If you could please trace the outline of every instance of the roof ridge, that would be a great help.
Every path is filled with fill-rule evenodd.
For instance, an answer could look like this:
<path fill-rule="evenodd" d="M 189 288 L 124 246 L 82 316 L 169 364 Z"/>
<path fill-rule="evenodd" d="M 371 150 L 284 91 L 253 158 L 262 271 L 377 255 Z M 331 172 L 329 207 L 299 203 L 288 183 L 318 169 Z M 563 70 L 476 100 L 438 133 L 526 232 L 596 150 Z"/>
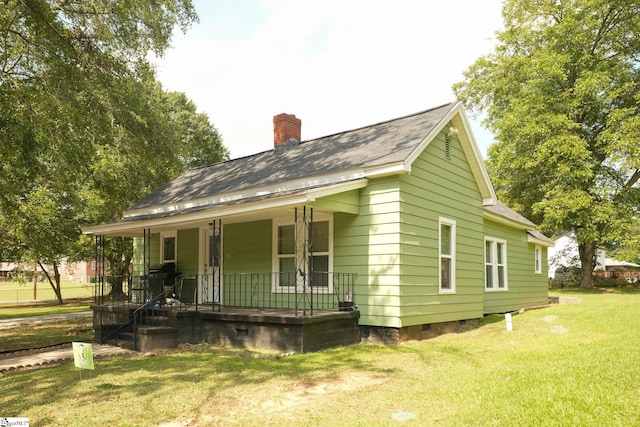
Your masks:
<path fill-rule="evenodd" d="M 402 116 L 359 127 L 348 130 L 342 131 L 327 135 L 308 140 L 301 141 L 300 144 L 311 142 L 344 134 L 361 130 L 389 123 L 395 121 L 404 119 L 420 115 L 429 112 L 451 105 L 456 104 L 455 100 L 454 102 L 450 102 L 431 108 Z"/>
<path fill-rule="evenodd" d="M 359 127 L 326 135 L 307 140 L 300 141 L 298 145 L 304 144 L 349 133 L 385 124 L 395 121 L 404 119 L 416 116 L 442 108 L 448 106 L 456 104 L 457 101 L 453 101 L 434 107 L 398 117 Z M 188 169 L 188 171 L 196 170 L 211 167 L 222 164 L 226 164 L 238 161 L 268 153 L 273 152 L 274 148 L 251 154 L 210 164 Z"/>

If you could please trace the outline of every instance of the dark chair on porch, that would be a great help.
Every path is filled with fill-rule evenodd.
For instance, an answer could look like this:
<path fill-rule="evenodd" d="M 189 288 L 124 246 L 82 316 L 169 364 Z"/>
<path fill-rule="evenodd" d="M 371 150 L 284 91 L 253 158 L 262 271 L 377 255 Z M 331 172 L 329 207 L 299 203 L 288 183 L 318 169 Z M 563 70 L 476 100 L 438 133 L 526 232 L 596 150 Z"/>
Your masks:
<path fill-rule="evenodd" d="M 186 277 L 181 280 L 177 287 L 176 292 L 179 302 L 186 304 L 191 305 L 196 303 L 197 295 L 197 277 Z"/>

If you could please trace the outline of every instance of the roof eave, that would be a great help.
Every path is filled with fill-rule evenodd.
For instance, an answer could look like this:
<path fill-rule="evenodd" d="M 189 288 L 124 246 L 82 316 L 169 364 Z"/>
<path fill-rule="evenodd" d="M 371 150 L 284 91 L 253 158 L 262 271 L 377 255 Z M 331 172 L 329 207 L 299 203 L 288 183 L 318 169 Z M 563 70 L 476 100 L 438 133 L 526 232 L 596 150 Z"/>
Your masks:
<path fill-rule="evenodd" d="M 542 239 L 536 237 L 531 234 L 527 234 L 527 242 L 547 247 L 553 247 L 556 245 L 555 244 L 552 240 L 547 238 L 546 240 Z M 529 232 L 532 230 L 526 230 Z"/>
<path fill-rule="evenodd" d="M 527 230 L 532 228 L 532 223 L 526 222 L 517 221 L 489 211 L 485 208 L 483 211 L 483 217 L 490 220 L 509 226 L 523 230 Z"/>
<path fill-rule="evenodd" d="M 177 228 L 199 223 L 215 218 L 225 218 L 249 214 L 255 212 L 279 209 L 312 202 L 319 198 L 352 190 L 366 187 L 369 182 L 366 178 L 344 182 L 340 182 L 333 185 L 311 189 L 303 189 L 295 193 L 284 196 L 275 195 L 264 200 L 242 203 L 242 200 L 237 204 L 204 208 L 195 212 L 181 213 L 166 212 L 166 214 L 151 218 L 146 218 L 136 219 L 132 217 L 112 223 L 95 225 L 81 228 L 84 234 L 107 235 L 129 237 L 142 236 L 145 229 L 161 228 Z"/>

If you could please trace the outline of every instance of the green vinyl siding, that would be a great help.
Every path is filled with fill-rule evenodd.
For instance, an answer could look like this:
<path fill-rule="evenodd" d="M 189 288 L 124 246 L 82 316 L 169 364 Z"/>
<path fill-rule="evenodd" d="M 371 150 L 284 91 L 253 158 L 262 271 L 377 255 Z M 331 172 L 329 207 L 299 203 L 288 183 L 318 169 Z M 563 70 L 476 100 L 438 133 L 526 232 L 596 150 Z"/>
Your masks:
<path fill-rule="evenodd" d="M 483 246 L 482 221 L 482 197 L 458 139 L 453 137 L 449 139 L 448 158 L 445 151 L 446 137 L 442 132 L 429 144 L 425 150 L 412 164 L 411 173 L 401 177 L 400 193 L 402 202 L 400 238 L 401 270 L 400 295 L 400 317 L 402 326 L 408 326 L 483 317 L 482 296 L 483 289 L 482 250 Z M 439 285 L 439 218 L 456 221 L 455 267 L 455 293 L 441 293 Z"/>
<path fill-rule="evenodd" d="M 359 190 L 352 190 L 349 191 L 329 196 L 320 198 L 310 203 L 310 207 L 329 210 L 335 212 L 343 212 L 353 214 L 359 213 Z"/>
<path fill-rule="evenodd" d="M 225 281 L 223 285 L 223 303 L 226 296 L 246 294 L 247 290 L 243 288 L 247 282 L 244 273 L 268 273 L 272 271 L 272 220 L 230 224 L 224 225 L 223 234 L 223 270 L 225 274 Z M 271 281 L 263 281 L 261 289 L 251 288 L 252 293 L 270 294 L 271 290 Z"/>
<path fill-rule="evenodd" d="M 357 304 L 361 313 L 360 324 L 374 326 L 399 327 L 483 317 L 483 236 L 482 197 L 457 137 L 449 140 L 449 158 L 445 157 L 445 135 L 440 133 L 427 147 L 412 164 L 410 174 L 373 179 L 365 189 L 360 190 L 360 214 L 356 216 L 339 213 L 335 213 L 334 256 L 334 271 L 358 272 L 355 292 Z M 441 294 L 439 287 L 439 220 L 443 217 L 456 222 L 456 293 Z"/>
<path fill-rule="evenodd" d="M 144 274 L 144 238 L 133 238 L 133 276 L 139 276 Z M 149 264 L 152 265 L 160 263 L 160 233 L 155 233 L 151 234 L 150 243 L 150 257 Z"/>
<path fill-rule="evenodd" d="M 360 324 L 375 326 L 400 327 L 399 316 L 399 303 L 400 259 L 399 232 L 400 228 L 399 217 L 400 204 L 398 191 L 399 181 L 397 176 L 370 180 L 368 186 L 360 191 L 360 215 L 353 215 L 339 212 L 334 214 L 334 271 L 358 273 L 355 289 L 356 302 L 361 313 Z"/>
<path fill-rule="evenodd" d="M 183 275 L 198 273 L 199 240 L 199 229 L 189 229 L 187 230 L 179 230 L 177 233 L 177 241 L 176 260 L 177 270 Z M 144 262 L 144 238 L 133 238 L 134 251 L 133 272 L 134 275 L 142 275 L 144 271 L 143 261 Z M 156 265 L 161 263 L 160 256 L 160 247 L 161 241 L 159 233 L 152 233 L 150 243 L 150 265 Z"/>
<path fill-rule="evenodd" d="M 508 291 L 484 291 L 484 313 L 502 313 L 517 310 L 523 307 L 543 304 L 547 302 L 548 294 L 546 248 L 542 246 L 542 274 L 536 274 L 534 262 L 535 258 L 535 244 L 527 241 L 527 230 L 516 229 L 490 220 L 484 220 L 484 235 L 488 238 L 502 239 L 507 241 L 506 250 Z"/>
<path fill-rule="evenodd" d="M 179 230 L 177 234 L 177 270 L 184 276 L 189 275 L 198 274 L 199 270 L 199 244 L 200 230 L 196 228 L 195 229 Z"/>
<path fill-rule="evenodd" d="M 223 266 L 225 274 L 236 273 L 260 273 L 272 271 L 272 222 L 269 220 L 252 222 L 228 224 L 224 225 L 223 238 Z"/>

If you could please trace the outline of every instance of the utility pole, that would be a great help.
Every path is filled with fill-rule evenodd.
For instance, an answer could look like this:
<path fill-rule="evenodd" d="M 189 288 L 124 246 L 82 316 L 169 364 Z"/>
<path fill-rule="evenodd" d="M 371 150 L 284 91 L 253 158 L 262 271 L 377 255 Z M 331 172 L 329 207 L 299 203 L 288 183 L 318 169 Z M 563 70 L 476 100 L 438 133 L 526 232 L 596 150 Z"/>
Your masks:
<path fill-rule="evenodd" d="M 33 299 L 34 301 L 37 300 L 37 279 L 38 273 L 37 269 L 37 265 L 38 264 L 34 265 L 33 284 Z"/>

